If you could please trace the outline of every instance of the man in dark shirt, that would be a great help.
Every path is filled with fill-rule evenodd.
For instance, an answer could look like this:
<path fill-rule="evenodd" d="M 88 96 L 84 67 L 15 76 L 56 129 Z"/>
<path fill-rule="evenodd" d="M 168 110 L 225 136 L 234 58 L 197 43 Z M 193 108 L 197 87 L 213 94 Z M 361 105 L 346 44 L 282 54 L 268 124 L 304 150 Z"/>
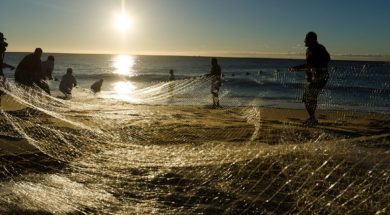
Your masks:
<path fill-rule="evenodd" d="M 219 97 L 218 98 L 219 91 L 221 84 L 221 75 L 222 75 L 221 71 L 221 67 L 219 66 L 216 58 L 212 58 L 211 61 L 211 68 L 210 73 L 206 76 L 211 77 L 211 92 L 213 100 L 213 108 L 220 108 Z"/>
<path fill-rule="evenodd" d="M 306 55 L 306 64 L 301 65 L 290 68 L 290 72 L 302 70 L 306 72 L 308 84 L 304 90 L 303 100 L 306 109 L 310 117 L 304 123 L 309 126 L 315 126 L 318 122 L 315 116 L 315 112 L 317 107 L 317 100 L 318 96 L 321 91 L 326 85 L 329 78 L 328 68 L 328 64 L 330 60 L 330 56 L 325 47 L 318 43 L 316 33 L 312 32 L 308 32 L 304 41 L 307 48 Z"/>
<path fill-rule="evenodd" d="M 15 73 L 15 82 L 22 84 L 26 86 L 31 87 L 35 84 L 39 85 L 40 77 L 41 79 L 41 61 L 40 59 L 42 55 L 42 49 L 40 48 L 36 48 L 34 52 L 34 53 L 28 55 L 24 57 L 17 67 Z"/>

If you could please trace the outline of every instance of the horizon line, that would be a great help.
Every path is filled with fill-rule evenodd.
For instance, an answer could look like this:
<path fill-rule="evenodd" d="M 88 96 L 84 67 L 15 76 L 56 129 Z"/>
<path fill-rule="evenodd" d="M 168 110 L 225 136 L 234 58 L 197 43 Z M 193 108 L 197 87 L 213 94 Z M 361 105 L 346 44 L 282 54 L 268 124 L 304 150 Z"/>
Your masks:
<path fill-rule="evenodd" d="M 70 54 L 107 55 L 123 55 L 146 56 L 161 56 L 184 57 L 209 57 L 232 58 L 254 58 L 277 59 L 286 59 L 305 60 L 305 53 L 276 53 L 254 52 L 228 52 L 224 51 L 220 52 L 216 51 L 208 52 L 200 52 L 191 54 L 191 52 L 158 52 L 160 51 L 152 52 L 141 52 L 127 53 L 105 52 L 97 52 L 79 51 L 71 52 L 49 51 L 43 53 L 56 54 Z M 339 60 L 362 61 L 390 61 L 390 54 L 383 54 L 385 55 L 377 54 L 331 54 L 332 60 Z M 33 51 L 8 51 L 5 53 L 30 53 Z"/>

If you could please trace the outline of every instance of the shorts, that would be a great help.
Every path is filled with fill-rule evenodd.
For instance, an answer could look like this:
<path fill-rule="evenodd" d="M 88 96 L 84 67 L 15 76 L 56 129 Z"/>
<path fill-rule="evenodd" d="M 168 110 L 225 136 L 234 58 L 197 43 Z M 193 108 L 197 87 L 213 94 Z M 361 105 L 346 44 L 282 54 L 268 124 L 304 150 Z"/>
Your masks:
<path fill-rule="evenodd" d="M 317 102 L 317 99 L 320 93 L 327 83 L 328 81 L 328 79 L 323 79 L 315 82 L 311 82 L 305 87 L 303 96 L 302 101 L 305 103 Z"/>
<path fill-rule="evenodd" d="M 60 88 L 60 91 L 65 94 L 71 95 L 71 93 L 72 89 L 70 88 Z"/>
<path fill-rule="evenodd" d="M 218 95 L 221 84 L 221 82 L 219 81 L 213 81 L 211 85 L 211 93 L 215 95 Z"/>

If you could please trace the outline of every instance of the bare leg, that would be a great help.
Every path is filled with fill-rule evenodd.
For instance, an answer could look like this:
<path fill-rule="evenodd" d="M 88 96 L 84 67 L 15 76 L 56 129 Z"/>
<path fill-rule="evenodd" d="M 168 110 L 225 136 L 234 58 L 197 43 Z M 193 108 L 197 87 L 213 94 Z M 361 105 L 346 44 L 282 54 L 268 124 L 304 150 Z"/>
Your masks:
<path fill-rule="evenodd" d="M 213 107 L 220 107 L 218 94 L 216 93 L 212 93 L 213 101 Z"/>
<path fill-rule="evenodd" d="M 316 117 L 315 118 L 315 113 L 317 106 L 317 102 L 305 102 L 305 107 L 309 115 L 310 119 L 315 119 Z"/>

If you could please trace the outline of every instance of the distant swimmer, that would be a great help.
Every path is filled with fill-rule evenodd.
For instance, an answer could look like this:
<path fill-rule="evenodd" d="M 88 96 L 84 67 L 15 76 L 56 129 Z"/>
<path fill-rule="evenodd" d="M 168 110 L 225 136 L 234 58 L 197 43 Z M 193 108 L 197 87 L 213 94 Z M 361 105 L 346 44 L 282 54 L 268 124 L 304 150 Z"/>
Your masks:
<path fill-rule="evenodd" d="M 72 89 L 77 86 L 76 78 L 72 75 L 73 71 L 72 68 L 68 68 L 67 71 L 67 72 L 62 78 L 59 86 L 59 90 L 65 95 L 65 99 L 70 99 L 72 94 Z"/>
<path fill-rule="evenodd" d="M 221 79 L 222 75 L 221 68 L 218 63 L 216 58 L 212 58 L 211 61 L 211 66 L 210 73 L 206 75 L 209 77 L 211 77 L 211 91 L 213 102 L 213 108 L 220 108 L 219 96 L 219 92 L 222 81 Z"/>
<path fill-rule="evenodd" d="M 42 67 L 40 58 L 41 58 L 43 52 L 41 48 L 36 48 L 34 52 L 34 53 L 25 56 L 22 60 L 18 65 L 15 72 L 15 82 L 23 85 L 29 87 L 31 87 L 35 84 L 39 85 L 38 84 L 40 80 L 41 74 L 41 67 Z"/>
<path fill-rule="evenodd" d="M 304 90 L 303 100 L 306 109 L 310 117 L 303 123 L 308 126 L 313 126 L 319 123 L 318 122 L 315 116 L 315 112 L 317 107 L 317 99 L 321 91 L 327 83 L 329 78 L 328 65 L 330 61 L 330 56 L 325 47 L 318 43 L 316 33 L 312 32 L 307 33 L 304 41 L 307 48 L 306 55 L 306 64 L 301 65 L 289 68 L 289 71 L 292 72 L 302 70 L 306 72 L 308 84 Z"/>
<path fill-rule="evenodd" d="M 101 79 L 97 81 L 92 84 L 90 88 L 91 88 L 91 91 L 95 94 L 101 91 L 101 89 L 104 79 Z"/>

